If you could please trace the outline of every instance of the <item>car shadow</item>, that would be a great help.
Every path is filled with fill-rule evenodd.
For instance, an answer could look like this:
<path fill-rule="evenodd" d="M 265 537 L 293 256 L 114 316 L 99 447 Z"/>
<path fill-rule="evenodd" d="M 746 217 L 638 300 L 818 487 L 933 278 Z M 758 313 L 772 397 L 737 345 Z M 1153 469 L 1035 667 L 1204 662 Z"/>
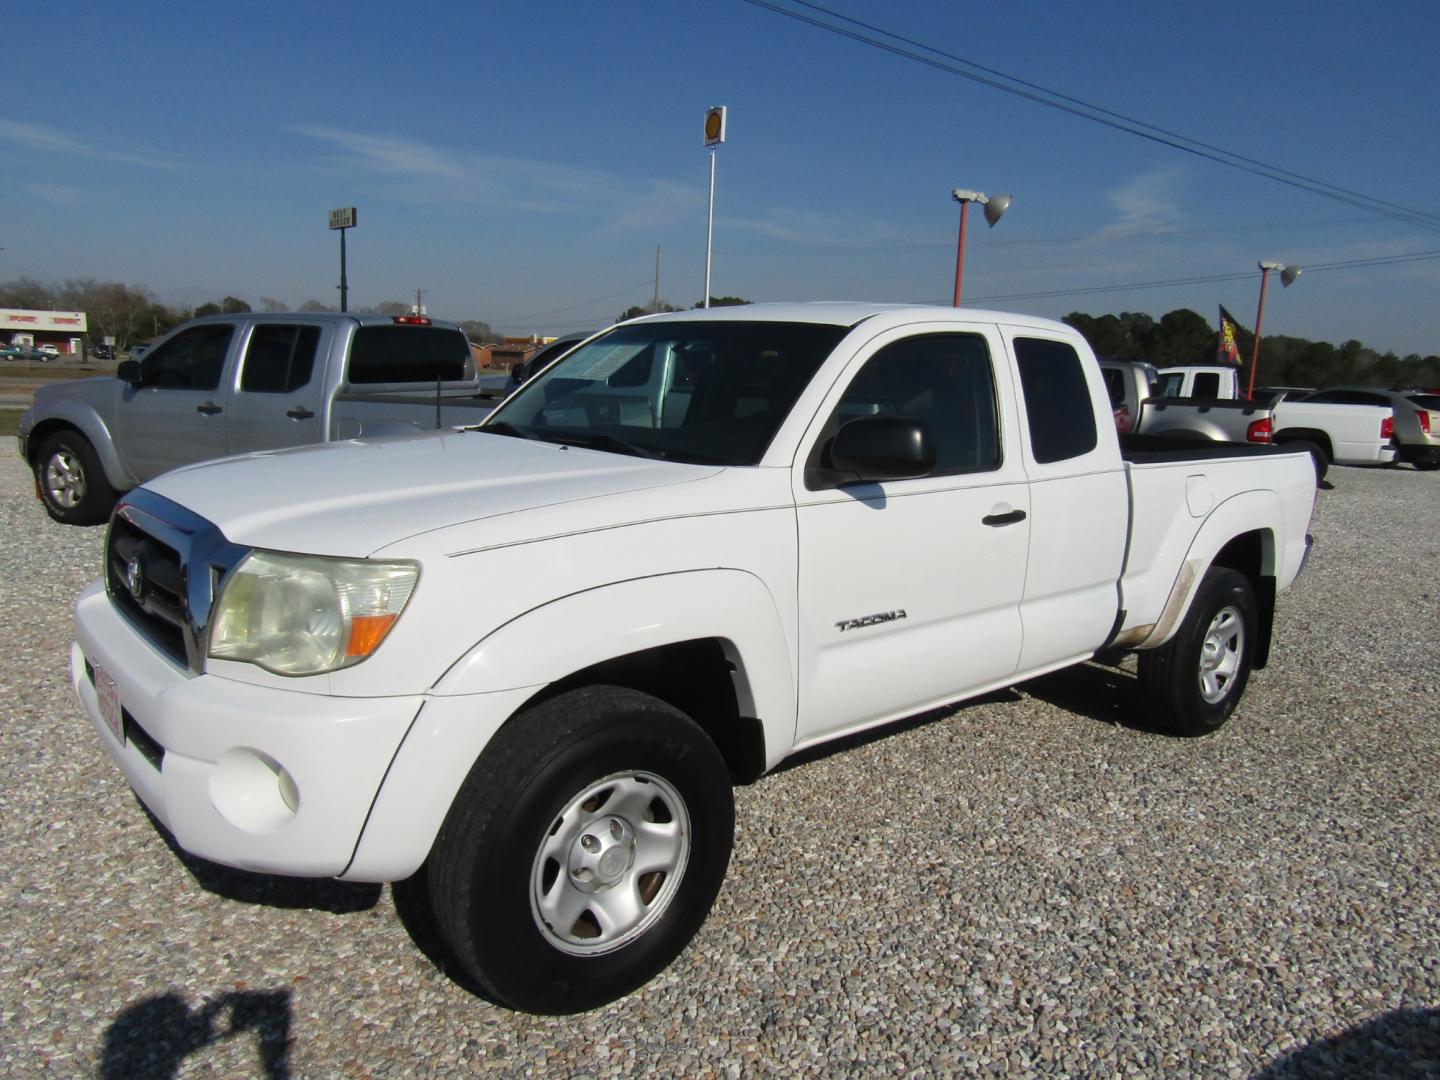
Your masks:
<path fill-rule="evenodd" d="M 194 1011 L 175 991 L 149 997 L 124 1008 L 106 1030 L 99 1068 L 101 1080 L 170 1080 L 179 1076 L 186 1059 L 210 1046 L 229 1039 L 248 1035 L 255 1040 L 260 1075 L 267 1080 L 287 1080 L 291 1075 L 289 1052 L 291 1041 L 291 992 L 287 989 L 259 991 L 233 991 L 216 996 Z"/>
<path fill-rule="evenodd" d="M 463 990 L 491 1004 L 504 1008 L 509 1008 L 494 998 L 487 990 L 469 977 L 444 942 L 435 921 L 428 888 L 428 881 L 424 866 L 409 878 L 391 883 L 392 899 L 400 922 L 418 949 L 439 971 Z"/>
<path fill-rule="evenodd" d="M 382 894 L 382 886 L 378 884 L 344 882 L 329 878 L 302 878 L 248 871 L 222 865 L 197 857 L 183 850 L 170 832 L 137 797 L 136 801 L 161 838 L 203 890 L 230 900 L 285 909 L 319 910 L 335 914 L 355 913 L 375 908 Z"/>
<path fill-rule="evenodd" d="M 1393 1080 L 1436 1076 L 1440 1053 L 1440 1008 L 1393 1010 L 1328 1038 L 1317 1040 L 1276 1060 L 1253 1076 L 1253 1080 Z"/>
<path fill-rule="evenodd" d="M 1149 722 L 1141 709 L 1137 675 L 1122 668 L 1110 657 L 1073 666 L 1018 684 L 1019 689 L 1038 700 L 1088 719 L 1158 736 L 1173 736 L 1170 732 Z"/>

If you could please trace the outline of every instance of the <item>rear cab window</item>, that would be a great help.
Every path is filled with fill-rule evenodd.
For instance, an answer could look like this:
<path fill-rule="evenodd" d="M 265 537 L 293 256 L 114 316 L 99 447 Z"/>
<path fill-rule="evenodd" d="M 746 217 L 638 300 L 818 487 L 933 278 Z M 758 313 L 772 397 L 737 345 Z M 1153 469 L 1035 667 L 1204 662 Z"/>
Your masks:
<path fill-rule="evenodd" d="M 243 392 L 256 393 L 289 394 L 307 386 L 312 378 L 321 327 L 312 325 L 259 324 L 252 329 L 242 362 L 240 388 Z"/>
<path fill-rule="evenodd" d="M 1038 465 L 1052 464 L 1081 457 L 1095 450 L 1098 444 L 1095 410 L 1082 360 L 1072 345 L 1064 341 L 1016 335 L 1012 342 L 1021 384 L 1021 394 L 1025 408 L 1032 457 Z"/>
<path fill-rule="evenodd" d="M 347 380 L 352 385 L 427 383 L 463 383 L 473 378 L 475 362 L 464 334 L 454 329 L 435 326 L 380 324 L 365 324 L 356 328 L 351 346 Z"/>

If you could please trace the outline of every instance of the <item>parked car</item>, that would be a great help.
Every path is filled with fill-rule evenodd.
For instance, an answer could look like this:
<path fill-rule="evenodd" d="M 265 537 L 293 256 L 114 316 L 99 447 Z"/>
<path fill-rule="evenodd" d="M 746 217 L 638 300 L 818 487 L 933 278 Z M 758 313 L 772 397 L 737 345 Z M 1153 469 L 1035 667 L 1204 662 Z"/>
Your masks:
<path fill-rule="evenodd" d="M 90 354 L 94 359 L 108 361 L 116 359 L 116 352 L 113 345 L 101 343 L 90 346 Z"/>
<path fill-rule="evenodd" d="M 1341 386 L 1321 390 L 1302 399 L 1307 403 L 1320 404 L 1384 406 L 1392 410 L 1394 437 L 1399 459 L 1410 463 L 1419 470 L 1428 471 L 1440 469 L 1440 395 L 1411 390 L 1384 389 L 1364 386 Z"/>
<path fill-rule="evenodd" d="M 558 337 L 540 349 L 528 360 L 512 365 L 506 390 L 512 390 L 527 381 L 551 362 L 567 352 L 580 342 L 593 335 L 595 330 L 569 333 Z"/>
<path fill-rule="evenodd" d="M 621 324 L 573 350 L 518 389 L 481 426 L 376 446 L 350 443 L 229 459 L 173 471 L 124 496 L 108 530 L 102 577 L 78 598 L 70 677 L 97 740 L 180 849 L 223 864 L 299 876 L 383 883 L 421 873 L 441 951 L 469 985 L 512 1007 L 555 1014 L 594 1008 L 636 988 L 668 965 L 700 929 L 724 879 L 734 839 L 734 780 L 753 780 L 799 752 L 1121 648 L 1140 652 L 1132 695 L 1153 724 L 1193 737 L 1220 729 L 1270 652 L 1277 598 L 1303 567 L 1315 484 L 1305 455 L 1258 446 L 1121 448 L 1104 384 L 1085 338 L 1060 322 L 966 308 L 759 304 L 666 314 Z M 839 904 L 851 888 L 842 868 L 827 879 Z"/>
<path fill-rule="evenodd" d="M 177 466 L 235 454 L 351 438 L 412 433 L 445 425 L 478 422 L 495 404 L 480 395 L 469 343 L 459 327 L 413 316 L 358 316 L 335 313 L 211 315 L 182 324 L 147 350 L 142 359 L 121 361 L 115 375 L 40 387 L 18 426 L 20 452 L 35 472 L 39 494 L 52 518 L 71 525 L 104 522 L 118 494 Z"/>

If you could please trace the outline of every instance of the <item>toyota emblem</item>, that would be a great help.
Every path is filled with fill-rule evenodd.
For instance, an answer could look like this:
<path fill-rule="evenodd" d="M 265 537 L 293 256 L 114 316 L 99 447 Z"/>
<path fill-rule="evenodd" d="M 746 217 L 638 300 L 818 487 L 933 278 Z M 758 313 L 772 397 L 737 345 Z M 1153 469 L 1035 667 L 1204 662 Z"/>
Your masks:
<path fill-rule="evenodd" d="M 140 555 L 136 554 L 129 559 L 125 568 L 125 584 L 132 597 L 138 602 L 143 598 L 145 586 L 145 577 Z"/>

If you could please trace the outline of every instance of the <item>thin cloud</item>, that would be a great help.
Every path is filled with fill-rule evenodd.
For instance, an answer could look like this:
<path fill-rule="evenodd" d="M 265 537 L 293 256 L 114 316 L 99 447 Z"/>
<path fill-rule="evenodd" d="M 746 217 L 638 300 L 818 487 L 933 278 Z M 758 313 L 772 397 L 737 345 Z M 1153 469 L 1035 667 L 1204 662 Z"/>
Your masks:
<path fill-rule="evenodd" d="M 1107 195 L 1107 200 L 1116 212 L 1116 219 L 1095 233 L 1095 239 L 1114 239 L 1150 235 L 1175 230 L 1184 219 L 1180 196 L 1184 178 L 1181 170 L 1167 165 L 1142 174 Z"/>
<path fill-rule="evenodd" d="M 177 168 L 176 162 L 156 157 L 111 150 L 84 142 L 68 134 L 45 126 L 0 119 L 0 141 L 44 153 L 165 169 Z"/>
<path fill-rule="evenodd" d="M 582 212 L 596 221 L 603 232 L 653 228 L 691 214 L 704 197 L 690 187 L 664 180 L 632 180 L 599 170 L 542 161 L 451 150 L 409 139 L 379 136 L 314 125 L 292 127 L 293 133 L 330 144 L 347 155 L 348 164 L 397 183 L 397 195 L 423 203 L 474 203 L 509 210 L 548 214 L 570 214 Z"/>
<path fill-rule="evenodd" d="M 81 190 L 70 185 L 55 183 L 39 183 L 26 186 L 25 190 L 40 199 L 57 206 L 67 207 L 77 205 L 84 201 L 87 197 Z"/>

